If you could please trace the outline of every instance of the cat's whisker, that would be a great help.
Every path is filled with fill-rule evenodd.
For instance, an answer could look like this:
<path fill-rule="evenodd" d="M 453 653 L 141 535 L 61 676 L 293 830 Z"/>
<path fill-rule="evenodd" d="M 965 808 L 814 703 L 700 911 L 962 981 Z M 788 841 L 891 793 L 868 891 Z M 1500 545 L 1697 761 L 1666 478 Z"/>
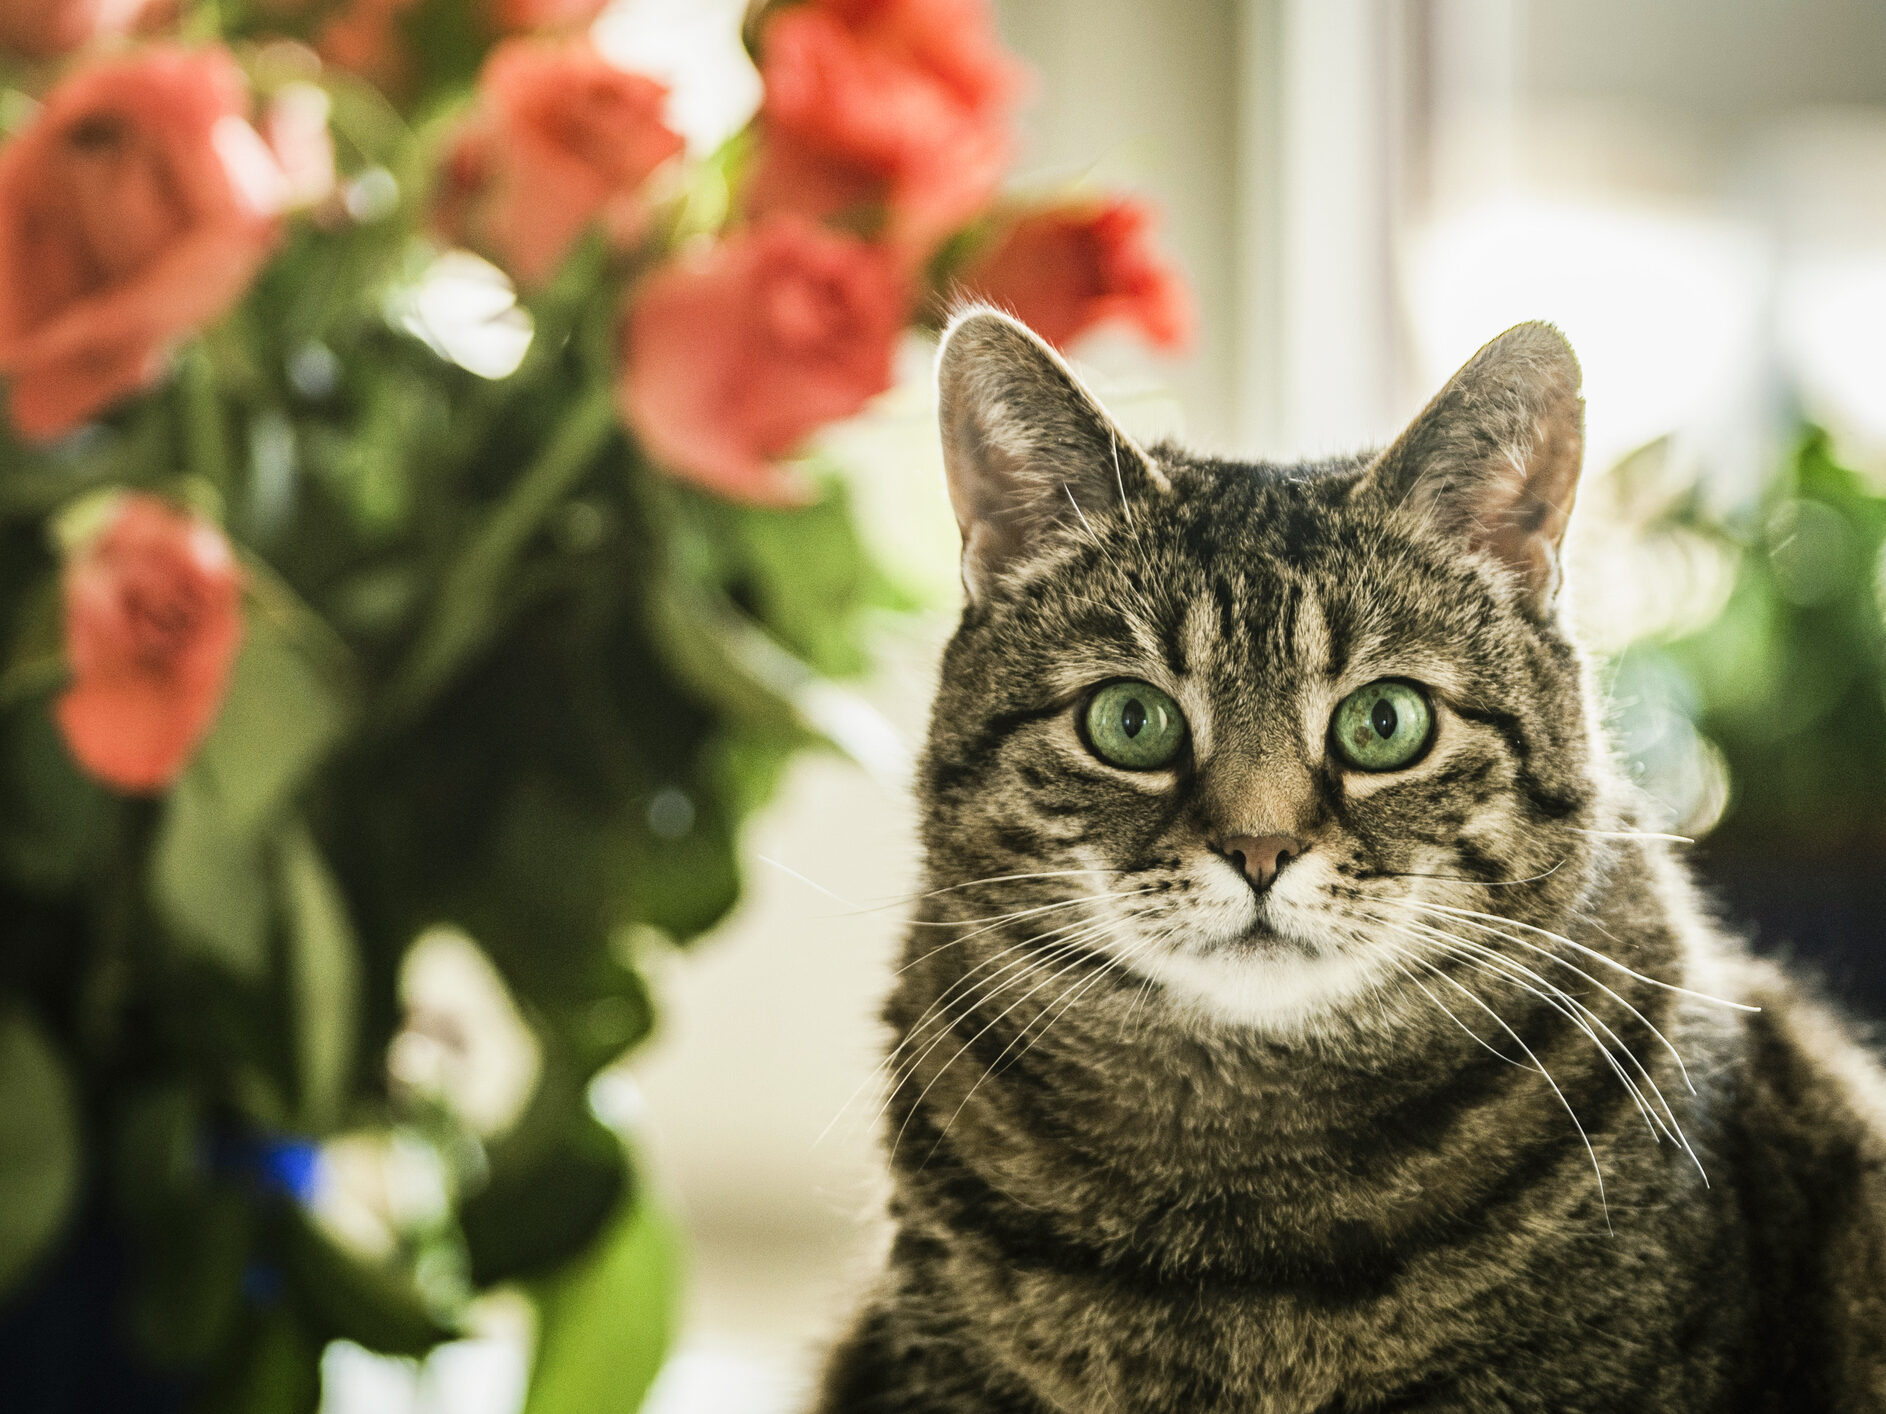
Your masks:
<path fill-rule="evenodd" d="M 926 1008 L 924 1027 L 935 1026 L 935 1031 L 919 1053 L 916 1049 L 919 1038 L 916 1030 L 900 1039 L 867 1079 L 882 1082 L 883 1096 L 871 1119 L 872 1125 L 880 1121 L 893 1102 L 900 1088 L 913 1077 L 932 1053 L 952 1034 L 950 1023 L 956 1016 L 952 1006 Z M 1042 968 L 1057 963 L 1078 949 L 1075 940 L 1065 940 L 1019 959 L 983 980 L 956 1000 L 964 1004 L 960 1015 L 969 1015 L 1012 986 L 1029 979 Z"/>
<path fill-rule="evenodd" d="M 1751 1013 L 1759 1012 L 1761 1007 L 1714 996 L 1646 975 L 1594 948 L 1548 929 L 1532 924 L 1498 915 L 1436 903 L 1429 903 L 1425 906 L 1460 917 L 1477 919 L 1501 925 L 1510 925 L 1563 944 L 1590 958 L 1647 984 L 1712 1004 Z"/>
<path fill-rule="evenodd" d="M 1588 1134 L 1558 1083 L 1524 1040 L 1491 1006 L 1436 964 L 1416 954 L 1408 954 L 1409 960 L 1427 969 L 1443 982 L 1459 991 L 1488 1014 L 1522 1050 L 1550 1087 L 1575 1126 L 1591 1161 L 1608 1232 L 1614 1235 L 1601 1167 Z"/>
<path fill-rule="evenodd" d="M 887 1082 L 887 1094 L 894 1092 L 895 1086 L 889 1083 L 894 1071 L 903 1067 L 899 1055 L 915 1044 L 925 1030 L 942 1020 L 949 1006 L 992 982 L 1001 975 L 1034 959 L 1025 956 L 980 979 L 975 975 L 1016 953 L 1025 951 L 1060 934 L 1092 926 L 1094 920 L 1082 919 L 1020 940 L 1004 947 L 957 979 L 927 1006 L 917 1020 L 858 1084 L 815 1139 L 814 1146 L 824 1140 L 862 1094 L 875 1083 Z M 927 957 L 965 939 L 958 939 L 934 949 Z M 1062 945 L 1056 943 L 1048 950 L 1051 954 Z"/>
<path fill-rule="evenodd" d="M 1409 956 L 1407 951 L 1398 945 L 1390 943 L 1386 945 L 1390 962 L 1442 1012 L 1450 1018 L 1464 1033 L 1502 1061 L 1524 1069 L 1532 1069 L 1500 1050 L 1467 1025 L 1417 977 L 1405 965 L 1401 958 Z"/>
<path fill-rule="evenodd" d="M 1059 902 L 1012 911 L 1004 914 L 953 920 L 910 920 L 910 926 L 941 928 L 987 924 L 985 931 L 1040 914 L 1085 903 L 1139 896 L 1157 891 L 1150 887 L 1133 890 L 1076 896 Z"/>
<path fill-rule="evenodd" d="M 1662 1141 L 1659 1130 L 1695 1158 L 1667 1101 L 1634 1053 L 1602 1019 L 1563 989 L 1491 949 L 1418 925 L 1424 932 L 1404 934 L 1439 946 L 1443 952 L 1488 975 L 1500 978 L 1533 995 L 1563 1017 L 1591 1041 L 1624 1086 L 1657 1143 Z M 1667 1124 L 1611 1050 L 1612 1041 L 1643 1075 L 1669 1115 Z M 1538 987 L 1523 979 L 1521 973 L 1537 982 Z"/>
<path fill-rule="evenodd" d="M 1142 983 L 1123 1015 L 1121 1025 L 1122 1042 L 1126 1039 L 1126 1027 L 1129 1022 L 1145 1019 L 1144 1004 L 1157 982 L 1149 974 Z M 1145 952 L 1150 953 L 1161 948 L 1182 929 L 1177 922 L 1168 924 L 1147 940 Z M 1143 1033 L 1136 1026 L 1134 1033 L 1136 1039 Z"/>
<path fill-rule="evenodd" d="M 755 859 L 773 868 L 822 895 L 850 909 L 860 913 L 870 910 L 820 884 L 808 876 L 777 859 L 765 854 L 755 854 Z"/>
<path fill-rule="evenodd" d="M 1070 984 L 1060 996 L 1043 1008 L 1041 1016 L 1047 1018 L 1041 1030 L 1030 1039 L 1015 1056 L 1018 1061 L 1074 1005 L 1115 969 L 1122 968 L 1143 951 L 1146 945 L 1141 941 L 1119 958 L 1098 957 L 1099 965 L 1090 976 Z M 1028 1036 L 1038 1017 L 1031 1017 L 969 1088 L 964 1097 L 941 1128 L 937 1140 L 919 1168 L 920 1172 L 947 1136 L 954 1123 L 985 1081 L 1001 1069 L 1018 1042 Z"/>
<path fill-rule="evenodd" d="M 1064 935 L 1095 927 L 1101 920 L 1084 918 L 1010 944 L 967 971 L 931 1002 L 900 1044 L 912 1042 L 945 1007 L 962 999 L 993 978 L 1027 961 L 1026 957 L 1014 960 L 978 981 L 976 976 L 985 969 L 1018 952 L 1025 953 L 1037 945 Z"/>
<path fill-rule="evenodd" d="M 1108 431 L 1109 448 L 1123 515 L 1129 528 L 1137 530 L 1129 498 L 1125 489 L 1123 472 L 1121 467 L 1117 433 L 1110 425 Z"/>
<path fill-rule="evenodd" d="M 1541 872 L 1524 878 L 1492 880 L 1434 873 L 1406 871 L 1375 871 L 1373 877 L 1404 879 L 1420 879 L 1467 884 L 1488 887 L 1512 887 L 1539 882 L 1550 877 L 1563 867 L 1567 861 L 1561 860 Z"/>
<path fill-rule="evenodd" d="M 1089 942 L 1131 921 L 1131 916 L 1122 919 L 1088 920 L 1073 926 L 1076 931 L 1042 949 L 1026 953 L 950 997 L 940 998 L 927 1007 L 919 1022 L 896 1043 L 880 1068 L 889 1063 L 894 1071 L 886 1095 L 886 1107 L 898 1088 L 950 1033 L 951 1013 L 960 1007 L 963 1016 L 987 1004 L 995 996 L 1039 968 L 1081 951 Z M 920 1054 L 909 1057 L 924 1030 L 934 1026 L 937 1032 Z M 1003 950 L 1003 954 L 1029 948 L 1038 939 L 1029 939 Z M 907 1060 L 898 1060 L 900 1051 L 906 1054 Z"/>
<path fill-rule="evenodd" d="M 846 899 L 777 859 L 762 855 L 755 857 L 836 901 L 846 905 L 847 913 L 822 915 L 829 918 L 861 917 L 907 908 L 915 904 L 947 894 L 996 884 L 1085 875 L 1110 875 L 1131 872 L 1127 869 L 1098 867 L 1021 872 L 967 880 L 935 889 L 887 898 L 871 903 L 860 903 Z M 917 926 L 940 926 L 930 920 L 907 919 L 906 923 Z"/>
<path fill-rule="evenodd" d="M 1437 913 L 1431 906 L 1419 901 L 1395 900 L 1392 905 L 1456 921 L 1525 948 L 1566 968 L 1621 1004 L 1658 1039 L 1675 1062 L 1685 1085 L 1693 1095 L 1696 1089 L 1682 1055 L 1661 1029 L 1626 998 L 1596 977 L 1550 949 L 1487 922 L 1470 919 L 1454 919 L 1450 915 Z"/>
<path fill-rule="evenodd" d="M 1509 966 L 1509 960 L 1489 949 L 1470 951 L 1471 944 L 1435 930 L 1417 931 L 1379 919 L 1378 924 L 1430 949 L 1434 949 L 1487 975 L 1507 982 L 1535 996 L 1574 1025 L 1598 1049 L 1627 1090 L 1655 1140 L 1659 1138 L 1658 1127 L 1660 1120 L 1630 1076 L 1622 1069 L 1610 1047 L 1576 1009 L 1584 1010 L 1581 1004 L 1550 982 L 1530 973 L 1541 985 L 1533 986 L 1519 975 L 1526 969 Z M 1619 1048 L 1631 1054 L 1619 1039 Z M 1606 1034 L 1617 1039 L 1606 1026 Z M 1602 1018 L 1594 1018 L 1603 1027 Z"/>
<path fill-rule="evenodd" d="M 1056 1020 L 1067 1013 L 1090 990 L 1113 971 L 1129 971 L 1132 963 L 1153 949 L 1165 935 L 1161 934 L 1138 940 L 1116 956 L 1101 958 L 1102 966 L 1083 984 L 1080 991 L 1058 1011 L 1052 1014 L 1040 1032 L 1030 1039 L 1017 1056 L 1017 1060 L 1045 1036 Z M 1029 1027 L 1025 1026 L 1021 1034 L 1026 1035 Z M 1004 1058 L 998 1055 L 997 1066 Z"/>
<path fill-rule="evenodd" d="M 994 930 L 1002 925 L 998 923 L 979 928 L 972 932 L 940 943 L 900 965 L 893 975 L 900 975 L 951 948 L 959 946 Z M 1066 907 L 1078 902 L 1099 902 L 1103 899 L 1083 898 L 1058 907 Z M 1062 928 L 1078 926 L 1089 919 L 1077 919 L 1074 923 L 1063 924 Z M 1035 939 L 1050 936 L 1059 928 L 1044 934 L 1034 935 Z M 1023 940 L 1023 943 L 1010 945 L 1021 946 L 1030 940 Z M 1004 918 L 1003 922 L 1018 921 Z M 1041 912 L 1050 911 L 1044 908 Z"/>
<path fill-rule="evenodd" d="M 1077 949 L 1074 958 L 1011 1003 L 977 1031 L 941 1066 L 920 1091 L 912 1105 L 910 1113 L 889 1146 L 890 1154 L 895 1155 L 911 1117 L 920 1109 L 932 1089 L 958 1060 L 972 1048 L 987 1033 L 1045 987 L 1091 960 L 1093 955 L 1084 949 Z"/>
<path fill-rule="evenodd" d="M 942 887 L 898 901 L 900 905 L 937 897 L 950 893 L 990 884 L 1095 874 L 1105 875 L 1131 872 L 1125 868 L 1109 867 L 1096 867 L 1022 872 L 969 880 Z"/>
<path fill-rule="evenodd" d="M 1570 827 L 1572 832 L 1598 838 L 1629 839 L 1646 839 L 1692 845 L 1696 843 L 1696 839 L 1681 834 L 1638 830 L 1612 830 L 1576 827 Z"/>
<path fill-rule="evenodd" d="M 1635 1068 L 1662 1108 L 1662 1115 L 1646 1103 L 1637 1086 L 1624 1074 L 1603 1043 L 1585 1026 L 1580 1026 L 1604 1052 L 1652 1126 L 1653 1137 L 1659 1128 L 1690 1157 L 1706 1187 L 1710 1185 L 1709 1175 L 1688 1139 L 1671 1104 L 1641 1058 L 1591 1007 L 1529 968 L 1485 945 L 1418 923 L 1413 926 L 1448 943 L 1463 947 L 1494 961 L 1502 970 L 1515 970 L 1543 986 L 1602 1029 Z M 1680 1054 L 1664 1034 L 1628 1001 L 1564 959 L 1544 949 L 1492 929 L 1486 931 L 1528 947 L 1565 966 L 1618 1001 L 1667 1048 L 1692 1094 L 1696 1093 Z"/>

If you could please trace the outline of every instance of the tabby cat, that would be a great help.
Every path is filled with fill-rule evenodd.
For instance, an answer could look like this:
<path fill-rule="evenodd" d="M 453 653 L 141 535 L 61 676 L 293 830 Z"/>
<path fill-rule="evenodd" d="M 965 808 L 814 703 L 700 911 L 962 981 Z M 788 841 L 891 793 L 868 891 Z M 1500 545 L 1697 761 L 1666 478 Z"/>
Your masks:
<path fill-rule="evenodd" d="M 927 879 L 886 1014 L 894 1033 L 887 1127 L 895 1235 L 885 1272 L 827 1366 L 819 1408 L 829 1414 L 1469 1410 L 1886 1410 L 1886 1080 L 1841 1021 L 1715 930 L 1666 839 L 1646 832 L 1606 744 L 1588 670 L 1560 614 L 1560 547 L 1580 470 L 1583 408 L 1574 354 L 1549 325 L 1518 326 L 1479 352 L 1386 452 L 1300 465 L 1242 464 L 1134 444 L 1048 347 L 1011 319 L 976 309 L 950 327 L 938 368 L 949 489 L 962 531 L 967 608 L 946 656 L 919 785 Z"/>

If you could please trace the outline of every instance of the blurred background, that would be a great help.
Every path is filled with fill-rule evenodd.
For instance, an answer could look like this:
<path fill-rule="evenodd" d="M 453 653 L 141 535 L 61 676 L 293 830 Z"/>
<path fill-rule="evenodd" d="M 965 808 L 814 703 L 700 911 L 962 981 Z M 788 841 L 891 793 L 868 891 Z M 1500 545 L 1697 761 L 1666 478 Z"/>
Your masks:
<path fill-rule="evenodd" d="M 1615 727 L 1669 829 L 1704 836 L 1699 861 L 1738 924 L 1816 965 L 1852 1006 L 1886 1016 L 1880 808 L 1886 801 L 1881 493 L 1886 487 L 1886 15 L 1870 0 L 1045 0 L 996 0 L 1002 34 L 1038 75 L 1024 123 L 1023 184 L 1097 170 L 1152 195 L 1201 312 L 1195 351 L 1175 362 L 1099 335 L 1075 351 L 1136 429 L 1239 455 L 1291 457 L 1385 441 L 1483 341 L 1519 320 L 1547 318 L 1567 332 L 1584 365 L 1590 439 L 1572 581 L 1587 639 L 1604 655 Z M 802 762 L 749 835 L 750 889 L 736 919 L 667 974 L 668 1019 L 635 1074 L 656 1157 L 695 1238 L 689 1325 L 661 1410 L 785 1410 L 875 1254 L 875 1008 L 897 943 L 897 898 L 913 876 L 910 811 L 900 778 L 817 759 Z M 936 649 L 952 623 L 953 542 L 921 370 L 849 435 L 874 531 L 921 557 L 937 599 L 893 639 L 869 694 L 908 746 L 918 742 Z"/>

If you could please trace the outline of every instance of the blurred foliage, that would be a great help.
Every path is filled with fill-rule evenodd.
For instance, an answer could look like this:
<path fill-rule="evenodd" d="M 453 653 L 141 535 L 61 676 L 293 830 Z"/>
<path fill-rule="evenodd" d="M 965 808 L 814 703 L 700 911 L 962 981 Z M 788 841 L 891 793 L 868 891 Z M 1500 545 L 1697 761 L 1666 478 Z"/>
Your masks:
<path fill-rule="evenodd" d="M 1713 514 L 1695 494 L 1662 505 L 1644 531 L 1654 538 L 1675 532 L 1711 540 L 1734 567 L 1726 602 L 1705 624 L 1635 643 L 1618 660 L 1616 694 L 1625 718 L 1625 735 L 1653 793 L 1672 803 L 1671 825 L 1712 830 L 1711 849 L 1716 855 L 1877 869 L 1886 858 L 1886 816 L 1880 811 L 1881 782 L 1886 779 L 1886 494 L 1877 482 L 1838 460 L 1824 432 L 1809 428 L 1789 460 L 1751 505 Z"/>
<path fill-rule="evenodd" d="M 325 69 L 347 216 L 299 225 L 235 312 L 181 351 L 175 378 L 81 433 L 44 448 L 0 434 L 0 1296 L 19 1293 L 52 1251 L 83 1190 L 103 1187 L 136 1255 L 126 1310 L 110 1313 L 154 1366 L 198 1374 L 206 1410 L 304 1414 L 317 1405 L 321 1348 L 342 1336 L 375 1351 L 417 1355 L 462 1331 L 472 1302 L 496 1283 L 520 1283 L 537 1304 L 540 1351 L 528 1401 L 532 1414 L 635 1408 L 662 1361 L 674 1316 L 674 1239 L 618 1134 L 591 1112 L 590 1081 L 652 1031 L 656 1010 L 630 942 L 656 934 L 683 945 L 718 923 L 739 897 L 736 834 L 795 752 L 823 741 L 800 708 L 806 685 L 863 670 L 872 617 L 907 601 L 868 557 L 836 478 L 803 510 L 734 507 L 654 472 L 613 408 L 615 292 L 631 274 L 595 240 L 524 306 L 535 334 L 517 371 L 489 380 L 449 361 L 402 317 L 402 301 L 438 256 L 421 219 L 442 118 L 464 97 L 491 38 L 456 0 L 421 0 L 398 19 L 415 64 L 392 104 L 360 79 Z M 142 488 L 203 509 L 231 533 L 247 570 L 244 644 L 217 724 L 174 787 L 155 800 L 118 797 L 77 771 L 48 714 L 64 680 L 57 526 L 99 488 Z M 472 937 L 497 966 L 543 1060 L 520 1115 L 498 1134 L 479 1132 L 442 1097 L 391 1084 L 384 1057 L 407 1025 L 400 970 L 415 936 L 444 923 Z M 436 1168 L 439 1204 L 395 1217 L 384 1250 L 362 1250 L 319 1218 L 326 1140 L 380 1134 Z M 282 51 L 247 42 L 266 31 L 314 36 L 334 5 L 186 4 L 185 24 L 232 42 L 263 86 Z M 701 165 L 667 219 L 709 227 L 727 211 L 727 157 Z M 15 73 L 14 108 L 42 74 Z"/>

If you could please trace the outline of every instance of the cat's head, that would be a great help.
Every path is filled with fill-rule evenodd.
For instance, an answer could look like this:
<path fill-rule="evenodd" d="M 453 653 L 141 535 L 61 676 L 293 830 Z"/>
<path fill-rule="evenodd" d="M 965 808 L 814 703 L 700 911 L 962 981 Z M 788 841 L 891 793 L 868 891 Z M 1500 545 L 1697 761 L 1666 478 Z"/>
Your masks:
<path fill-rule="evenodd" d="M 1547 928 L 1574 907 L 1593 875 L 1592 828 L 1608 808 L 1605 771 L 1579 659 L 1558 616 L 1560 548 L 1580 469 L 1582 413 L 1577 362 L 1562 336 L 1542 323 L 1517 326 L 1479 352 L 1384 453 L 1301 465 L 1238 464 L 1136 445 L 1049 348 L 1012 319 L 980 309 L 954 321 L 939 357 L 940 410 L 950 493 L 962 532 L 966 613 L 946 656 L 921 783 L 932 884 L 1030 936 L 1031 946 L 1107 957 L 1136 986 L 1151 978 L 1170 1004 L 1274 1032 L 1292 1032 L 1376 990 L 1421 986 L 1440 935 L 1467 933 L 1462 909 Z"/>

